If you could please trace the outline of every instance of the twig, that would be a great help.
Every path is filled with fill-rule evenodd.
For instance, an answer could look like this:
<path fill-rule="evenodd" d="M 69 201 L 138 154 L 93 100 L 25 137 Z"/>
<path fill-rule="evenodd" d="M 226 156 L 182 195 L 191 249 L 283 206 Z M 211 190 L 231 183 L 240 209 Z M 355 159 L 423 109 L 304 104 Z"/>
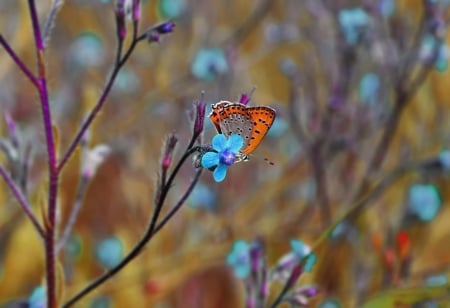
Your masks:
<path fill-rule="evenodd" d="M 59 253 L 66 243 L 70 236 L 74 226 L 77 220 L 78 216 L 83 204 L 83 198 L 85 194 L 87 188 L 88 180 L 86 177 L 81 176 L 80 182 L 78 186 L 74 204 L 73 205 L 67 222 L 61 237 L 56 245 L 56 249 L 55 250 L 57 255 Z"/>
<path fill-rule="evenodd" d="M 170 217 L 166 216 L 160 224 L 156 224 L 158 218 L 161 211 L 167 195 L 173 183 L 173 182 L 181 167 L 184 163 L 191 155 L 200 150 L 200 147 L 195 147 L 187 150 L 182 156 L 169 177 L 160 194 L 159 198 L 156 203 L 154 211 L 147 228 L 144 234 L 135 246 L 119 264 L 93 281 L 66 302 L 63 306 L 64 308 L 72 306 L 74 304 L 86 295 L 95 289 L 117 273 L 136 257 L 139 255 L 142 250 L 150 240 L 165 224 Z M 168 215 L 173 215 L 180 208 L 183 203 L 179 203 Z M 186 193 L 191 192 L 193 187 L 190 186 L 185 194 L 186 197 L 179 200 L 184 202 L 187 197 Z M 197 175 L 193 180 L 194 186 L 198 179 Z"/>
<path fill-rule="evenodd" d="M 42 34 L 43 40 L 45 45 L 47 45 L 46 43 L 49 39 L 50 38 L 51 30 L 56 18 L 56 16 L 60 9 L 64 3 L 64 0 L 53 0 L 51 6 L 50 11 L 44 25 L 44 30 Z"/>
<path fill-rule="evenodd" d="M 38 83 L 37 79 L 34 75 L 28 68 L 15 52 L 4 38 L 0 33 L 0 43 L 19 68 L 25 75 L 33 84 L 36 87 L 38 87 Z"/>
<path fill-rule="evenodd" d="M 36 217 L 32 211 L 31 207 L 26 199 L 20 190 L 6 171 L 1 165 L 0 167 L 0 174 L 11 191 L 17 200 L 27 216 L 28 216 L 41 238 L 45 238 L 45 232 L 43 228 L 38 221 Z"/>
<path fill-rule="evenodd" d="M 54 140 L 51 113 L 48 94 L 44 56 L 44 51 L 45 47 L 42 40 L 40 27 L 35 2 L 34 0 L 28 0 L 28 4 L 31 18 L 34 36 L 37 60 L 38 72 L 38 88 L 41 104 L 41 108 L 46 140 L 46 146 L 48 158 L 49 187 L 48 192 L 48 202 L 46 222 L 45 250 L 46 260 L 46 276 L 47 304 L 49 308 L 56 308 L 56 291 L 55 232 L 57 206 L 58 178 L 55 143 Z"/>

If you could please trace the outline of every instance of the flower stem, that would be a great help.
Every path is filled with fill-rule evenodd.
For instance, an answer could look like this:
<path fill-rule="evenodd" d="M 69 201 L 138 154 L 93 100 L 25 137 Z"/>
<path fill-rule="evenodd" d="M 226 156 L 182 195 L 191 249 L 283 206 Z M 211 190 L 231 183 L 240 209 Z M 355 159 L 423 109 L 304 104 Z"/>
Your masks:
<path fill-rule="evenodd" d="M 28 216 L 34 226 L 41 237 L 44 238 L 45 236 L 45 232 L 43 228 L 39 223 L 30 206 L 30 205 L 20 190 L 16 185 L 12 179 L 3 167 L 0 166 L 0 174 L 10 189 L 22 208 L 27 216 Z"/>
<path fill-rule="evenodd" d="M 186 192 L 177 204 L 167 216 L 163 220 L 160 224 L 156 225 L 160 213 L 163 206 L 169 190 L 172 186 L 173 182 L 181 167 L 191 155 L 200 150 L 200 147 L 194 147 L 189 149 L 187 149 L 172 172 L 167 181 L 162 188 L 159 197 L 156 201 L 155 209 L 145 232 L 139 241 L 123 260 L 116 266 L 97 278 L 86 286 L 86 287 L 66 302 L 63 306 L 65 308 L 71 306 L 116 274 L 121 270 L 136 257 L 137 257 L 153 236 L 163 227 L 170 217 L 172 217 L 181 206 L 187 198 L 196 184 L 202 171 L 198 171 L 191 184 L 188 188 Z"/>
<path fill-rule="evenodd" d="M 48 163 L 49 182 L 48 195 L 48 202 L 46 224 L 45 244 L 46 266 L 47 307 L 51 308 L 56 307 L 56 291 L 55 248 L 55 229 L 58 186 L 58 177 L 55 145 L 53 133 L 51 113 L 48 94 L 44 56 L 44 48 L 35 2 L 34 0 L 28 0 L 28 3 L 33 30 L 37 56 L 38 76 L 37 83 L 41 104 L 41 109 L 45 133 Z"/>
<path fill-rule="evenodd" d="M 0 43 L 19 68 L 33 84 L 34 86 L 38 87 L 38 83 L 36 78 L 33 74 L 19 57 L 0 33 Z"/>
<path fill-rule="evenodd" d="M 115 65 L 111 74 L 107 82 L 99 99 L 96 104 L 87 117 L 84 121 L 59 163 L 58 168 L 58 172 L 61 172 L 63 168 L 70 158 L 74 152 L 79 143 L 89 127 L 92 123 L 96 116 L 103 106 L 111 90 L 117 76 L 120 70 L 125 63 L 128 59 L 139 41 L 138 40 L 134 40 L 129 47 L 126 53 L 121 60 L 117 55 Z M 117 54 L 121 54 L 122 50 L 122 44 L 123 43 L 119 42 L 117 50 Z"/>

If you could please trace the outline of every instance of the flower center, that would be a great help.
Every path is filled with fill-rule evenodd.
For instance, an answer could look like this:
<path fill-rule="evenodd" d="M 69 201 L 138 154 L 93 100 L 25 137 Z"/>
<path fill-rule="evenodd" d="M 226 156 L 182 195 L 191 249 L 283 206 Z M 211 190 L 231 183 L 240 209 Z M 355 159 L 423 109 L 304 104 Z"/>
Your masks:
<path fill-rule="evenodd" d="M 234 163 L 236 158 L 236 154 L 231 151 L 227 149 L 225 150 L 218 155 L 220 155 L 219 157 L 220 163 L 230 166 Z"/>

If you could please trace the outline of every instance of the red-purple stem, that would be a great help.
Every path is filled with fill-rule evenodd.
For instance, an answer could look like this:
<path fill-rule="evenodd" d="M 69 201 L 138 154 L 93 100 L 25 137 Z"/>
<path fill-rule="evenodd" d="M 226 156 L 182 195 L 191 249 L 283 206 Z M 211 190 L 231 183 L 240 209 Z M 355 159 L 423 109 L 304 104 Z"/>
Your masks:
<path fill-rule="evenodd" d="M 55 232 L 57 205 L 58 181 L 58 175 L 55 144 L 53 133 L 51 113 L 48 94 L 44 57 L 44 47 L 36 8 L 34 0 L 28 0 L 28 2 L 32 24 L 36 50 L 37 55 L 38 77 L 37 83 L 41 104 L 41 109 L 45 133 L 48 163 L 49 182 L 48 195 L 48 202 L 46 222 L 45 250 L 46 260 L 46 278 L 47 300 L 47 307 L 52 308 L 56 307 L 56 292 L 55 249 Z"/>
<path fill-rule="evenodd" d="M 120 61 L 116 61 L 116 63 L 112 72 L 98 101 L 85 120 L 71 143 L 68 148 L 61 160 L 57 168 L 58 172 L 61 172 L 63 168 L 68 161 L 71 156 L 80 142 L 82 138 L 100 110 L 103 106 L 111 90 L 118 73 L 129 57 L 139 41 L 138 39 L 132 42 L 129 48 L 124 56 Z M 119 47 L 117 52 L 120 54 L 122 49 L 122 42 L 119 42 Z"/>
<path fill-rule="evenodd" d="M 0 33 L 0 43 L 19 68 L 33 84 L 38 88 L 38 84 L 37 79 L 24 63 L 14 51 L 8 43 Z"/>
<path fill-rule="evenodd" d="M 28 202 L 22 193 L 8 173 L 7 173 L 5 169 L 0 166 L 0 174 L 8 186 L 15 197 L 26 214 L 29 218 L 41 237 L 44 238 L 45 234 L 45 232 L 43 228 L 39 223 L 36 217 L 32 211 L 30 204 Z"/>

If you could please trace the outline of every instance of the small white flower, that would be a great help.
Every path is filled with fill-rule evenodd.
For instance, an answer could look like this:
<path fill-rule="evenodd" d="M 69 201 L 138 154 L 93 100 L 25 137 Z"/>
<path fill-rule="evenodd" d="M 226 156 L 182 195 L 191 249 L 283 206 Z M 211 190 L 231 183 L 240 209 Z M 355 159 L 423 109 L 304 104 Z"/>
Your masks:
<path fill-rule="evenodd" d="M 100 144 L 91 149 L 88 149 L 84 152 L 82 162 L 82 176 L 86 178 L 90 178 L 94 176 L 98 168 L 104 161 L 110 153 L 111 151 L 110 147 L 104 144 Z"/>

